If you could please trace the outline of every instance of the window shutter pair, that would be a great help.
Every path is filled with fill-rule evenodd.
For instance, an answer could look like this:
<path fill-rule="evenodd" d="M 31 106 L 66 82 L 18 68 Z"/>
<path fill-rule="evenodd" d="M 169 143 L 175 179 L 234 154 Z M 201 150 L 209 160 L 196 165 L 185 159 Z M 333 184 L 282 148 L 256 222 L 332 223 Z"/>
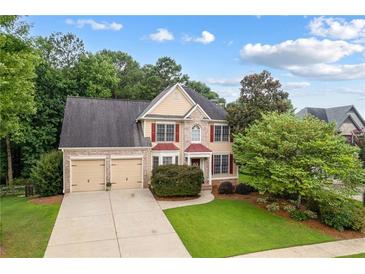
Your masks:
<path fill-rule="evenodd" d="M 152 123 L 151 126 L 151 138 L 152 142 L 156 142 L 156 123 Z M 179 142 L 179 124 L 176 124 L 175 127 L 175 141 L 178 142 Z"/>

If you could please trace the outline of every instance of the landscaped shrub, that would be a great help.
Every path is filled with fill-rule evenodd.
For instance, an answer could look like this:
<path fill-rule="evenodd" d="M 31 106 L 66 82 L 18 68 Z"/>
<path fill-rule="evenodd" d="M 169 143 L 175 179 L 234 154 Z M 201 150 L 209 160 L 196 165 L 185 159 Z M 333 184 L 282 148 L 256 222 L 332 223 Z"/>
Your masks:
<path fill-rule="evenodd" d="M 291 218 L 297 221 L 303 221 L 308 220 L 309 217 L 305 214 L 305 212 L 298 210 L 294 210 L 289 213 Z"/>
<path fill-rule="evenodd" d="M 200 168 L 184 165 L 166 165 L 162 166 L 159 166 L 153 170 L 152 175 L 151 185 L 153 192 L 157 195 L 162 197 L 175 196 L 194 196 L 199 194 L 201 190 L 201 186 L 204 181 L 204 176 L 202 171 Z"/>
<path fill-rule="evenodd" d="M 357 203 L 354 201 L 341 197 L 337 195 L 328 193 L 318 203 L 321 221 L 327 225 L 333 227 L 338 230 L 342 231 L 345 229 L 349 229 L 357 231 L 361 231 L 365 229 L 365 209 L 362 205 Z"/>
<path fill-rule="evenodd" d="M 317 213 L 313 211 L 309 210 L 304 210 L 304 214 L 310 219 L 317 219 L 318 217 Z"/>
<path fill-rule="evenodd" d="M 289 213 L 295 211 L 296 209 L 296 207 L 290 204 L 286 205 L 282 208 Z"/>
<path fill-rule="evenodd" d="M 63 171 L 62 156 L 62 152 L 58 151 L 53 151 L 43 154 L 36 164 L 32 169 L 30 178 L 35 188 L 36 193 L 42 196 L 50 196 L 60 194 L 62 193 L 62 177 Z"/>
<path fill-rule="evenodd" d="M 219 194 L 233 194 L 234 188 L 233 184 L 231 182 L 227 181 L 226 182 L 222 182 L 219 186 L 218 191 Z"/>
<path fill-rule="evenodd" d="M 248 185 L 241 183 L 237 185 L 236 184 L 235 193 L 243 195 L 246 195 L 256 191 L 256 189 L 249 185 Z"/>
<path fill-rule="evenodd" d="M 269 211 L 274 212 L 279 210 L 280 208 L 279 204 L 275 202 L 274 202 L 272 203 L 271 203 L 267 205 L 266 204 L 266 209 Z"/>
<path fill-rule="evenodd" d="M 260 197 L 258 198 L 257 198 L 256 202 L 260 204 L 264 204 L 268 203 L 267 197 Z"/>

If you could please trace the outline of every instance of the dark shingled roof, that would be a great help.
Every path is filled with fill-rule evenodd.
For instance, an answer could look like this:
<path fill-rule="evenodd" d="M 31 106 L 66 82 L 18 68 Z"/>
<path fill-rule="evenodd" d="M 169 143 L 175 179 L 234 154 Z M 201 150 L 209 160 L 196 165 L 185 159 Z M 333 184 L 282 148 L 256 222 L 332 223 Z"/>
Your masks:
<path fill-rule="evenodd" d="M 140 113 L 151 103 L 147 101 L 138 101 L 111 99 L 98 99 L 78 97 L 68 97 L 66 103 L 59 148 L 90 147 L 144 147 L 151 146 L 149 138 L 144 138 L 142 129 L 139 123 L 135 122 Z"/>
<path fill-rule="evenodd" d="M 299 111 L 296 115 L 299 117 L 304 117 L 308 115 L 312 115 L 323 121 L 328 122 L 335 122 L 338 129 L 349 116 L 360 128 L 365 128 L 365 122 L 359 113 L 353 105 L 346 105 L 348 106 L 343 106 L 328 108 L 320 108 L 306 107 Z"/>
<path fill-rule="evenodd" d="M 195 102 L 195 103 L 199 104 L 202 109 L 208 114 L 211 119 L 216 120 L 225 120 L 227 115 L 227 113 L 224 109 L 200 94 L 193 90 L 185 86 L 183 86 L 183 88 L 188 94 Z"/>

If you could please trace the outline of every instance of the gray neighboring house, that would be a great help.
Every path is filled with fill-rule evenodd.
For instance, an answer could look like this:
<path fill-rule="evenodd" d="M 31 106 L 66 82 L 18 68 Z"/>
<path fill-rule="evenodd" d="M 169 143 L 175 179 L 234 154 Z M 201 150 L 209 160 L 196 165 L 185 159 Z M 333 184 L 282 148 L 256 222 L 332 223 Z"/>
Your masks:
<path fill-rule="evenodd" d="M 345 137 L 350 144 L 356 144 L 359 136 L 363 135 L 365 132 L 365 121 L 357 110 L 353 105 L 348 105 L 346 106 L 340 106 L 338 107 L 324 108 L 306 107 L 299 111 L 296 115 L 300 117 L 311 115 L 321 120 L 329 123 L 333 122 L 335 123 L 339 133 Z"/>

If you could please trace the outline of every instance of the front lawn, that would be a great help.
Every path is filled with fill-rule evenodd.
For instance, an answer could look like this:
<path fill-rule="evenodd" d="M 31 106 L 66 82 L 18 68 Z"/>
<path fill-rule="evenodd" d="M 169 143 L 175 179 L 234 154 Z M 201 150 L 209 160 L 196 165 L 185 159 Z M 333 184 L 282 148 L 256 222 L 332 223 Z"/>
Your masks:
<path fill-rule="evenodd" d="M 312 229 L 302 224 L 288 220 L 280 216 L 272 214 L 245 201 L 233 200 L 221 200 L 217 199 L 207 204 L 170 209 L 165 210 L 166 215 L 183 242 L 185 246 L 193 257 L 226 257 L 260 251 L 287 247 L 301 245 L 311 244 L 335 240 L 332 236 L 327 235 L 317 230 Z"/>
<path fill-rule="evenodd" d="M 50 236 L 59 210 L 60 204 L 34 204 L 25 198 L 11 197 L 5 197 L 0 200 L 1 222 L 0 237 L 1 241 L 2 253 L 0 257 L 15 257 L 28 258 L 43 257 Z"/>
<path fill-rule="evenodd" d="M 355 254 L 346 256 L 342 256 L 338 258 L 365 258 L 365 253 L 361 253 L 359 254 Z"/>

